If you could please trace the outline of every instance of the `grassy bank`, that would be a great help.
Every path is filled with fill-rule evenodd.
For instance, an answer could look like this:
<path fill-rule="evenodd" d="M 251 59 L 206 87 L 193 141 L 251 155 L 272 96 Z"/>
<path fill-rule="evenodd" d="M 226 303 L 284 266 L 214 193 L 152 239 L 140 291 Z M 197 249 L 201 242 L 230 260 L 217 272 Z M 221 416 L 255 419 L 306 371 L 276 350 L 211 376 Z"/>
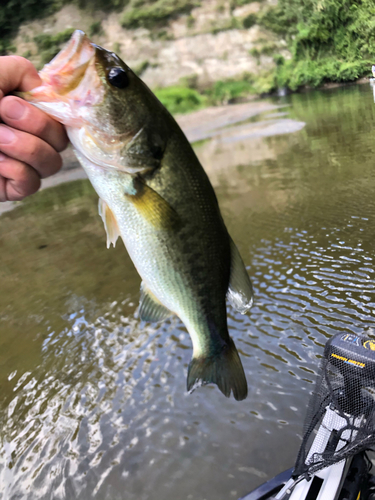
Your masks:
<path fill-rule="evenodd" d="M 172 114 L 180 113 L 184 113 L 205 107 L 226 104 L 233 102 L 241 98 L 247 98 L 258 93 L 254 79 L 249 75 L 245 75 L 242 79 L 222 81 L 217 81 L 210 87 L 200 90 L 193 85 L 183 84 L 176 86 L 159 89 L 153 89 L 159 100 L 163 103 Z"/>

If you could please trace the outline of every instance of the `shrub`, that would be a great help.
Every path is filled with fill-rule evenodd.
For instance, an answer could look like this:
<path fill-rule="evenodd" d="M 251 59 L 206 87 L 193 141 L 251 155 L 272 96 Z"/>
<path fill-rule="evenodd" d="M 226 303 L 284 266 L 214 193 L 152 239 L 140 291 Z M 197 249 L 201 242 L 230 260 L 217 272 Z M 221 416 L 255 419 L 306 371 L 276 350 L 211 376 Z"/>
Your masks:
<path fill-rule="evenodd" d="M 244 28 L 248 29 L 255 25 L 257 22 L 257 16 L 254 14 L 249 14 L 249 15 L 245 17 L 242 21 Z"/>
<path fill-rule="evenodd" d="M 10 49 L 10 43 L 11 37 L 15 35 L 20 25 L 24 22 L 42 17 L 50 14 L 57 10 L 61 6 L 61 2 L 57 0 L 1 0 L 0 5 L 0 54 L 6 54 Z"/>
<path fill-rule="evenodd" d="M 222 104 L 231 102 L 241 97 L 245 97 L 251 94 L 254 94 L 254 88 L 252 80 L 248 77 L 246 78 L 240 79 L 233 79 L 222 81 L 218 81 L 213 84 L 212 88 L 205 91 L 205 95 L 206 94 L 211 104 Z"/>
<path fill-rule="evenodd" d="M 44 33 L 35 36 L 34 40 L 40 53 L 40 59 L 42 64 L 46 64 L 48 62 L 58 53 L 61 48 L 62 44 L 68 41 L 74 31 L 73 27 L 66 30 L 55 35 L 52 35 Z"/>
<path fill-rule="evenodd" d="M 152 3 L 146 4 L 142 7 L 130 7 L 123 15 L 121 21 L 122 26 L 129 29 L 134 29 L 140 27 L 152 28 L 156 26 L 160 26 L 167 23 L 172 17 L 182 13 L 186 13 L 190 14 L 191 9 L 197 5 L 190 0 L 157 0 Z"/>
<path fill-rule="evenodd" d="M 89 36 L 93 36 L 102 34 L 103 32 L 101 21 L 96 21 L 92 23 L 89 28 L 88 31 Z"/>
<path fill-rule="evenodd" d="M 295 91 L 300 85 L 309 85 L 315 87 L 327 81 L 350 81 L 369 73 L 371 61 L 375 59 L 375 3 L 371 0 L 326 0 L 318 2 L 314 0 L 279 0 L 276 7 L 271 8 L 259 16 L 259 24 L 286 38 L 292 58 L 289 62 L 279 61 L 275 73 L 275 84 L 285 86 Z"/>
<path fill-rule="evenodd" d="M 66 3 L 72 3 L 76 5 L 80 8 L 88 8 L 93 11 L 101 10 L 106 11 L 119 10 L 126 6 L 129 0 L 62 0 Z"/>
<path fill-rule="evenodd" d="M 196 90 L 184 87 L 174 86 L 155 90 L 155 94 L 162 103 L 172 114 L 179 113 L 184 113 L 201 108 L 205 105 L 205 98 Z"/>

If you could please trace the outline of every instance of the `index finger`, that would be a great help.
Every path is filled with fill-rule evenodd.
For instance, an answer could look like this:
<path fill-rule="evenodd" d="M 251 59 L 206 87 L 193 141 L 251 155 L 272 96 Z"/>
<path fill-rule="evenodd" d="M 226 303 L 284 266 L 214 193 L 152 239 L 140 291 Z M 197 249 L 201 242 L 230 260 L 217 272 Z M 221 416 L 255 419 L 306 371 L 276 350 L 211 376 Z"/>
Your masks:
<path fill-rule="evenodd" d="M 42 82 L 38 74 L 36 69 L 30 61 L 20 56 L 4 56 L 0 58 L 0 64 L 1 68 L 0 75 L 0 99 L 5 95 L 15 90 L 26 91 L 30 90 L 42 84 Z"/>

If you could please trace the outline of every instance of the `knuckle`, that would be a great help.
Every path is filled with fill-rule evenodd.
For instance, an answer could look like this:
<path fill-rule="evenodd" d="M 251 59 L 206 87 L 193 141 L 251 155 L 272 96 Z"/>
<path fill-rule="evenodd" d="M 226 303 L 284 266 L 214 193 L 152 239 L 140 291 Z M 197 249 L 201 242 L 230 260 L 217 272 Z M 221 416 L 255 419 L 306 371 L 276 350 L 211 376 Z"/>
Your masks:
<path fill-rule="evenodd" d="M 40 188 L 41 184 L 41 180 L 36 175 L 32 182 L 28 185 L 27 189 L 27 193 L 24 195 L 27 196 L 31 195 L 37 192 Z"/>
<path fill-rule="evenodd" d="M 7 201 L 7 196 L 5 186 L 6 181 L 1 175 L 0 177 L 0 202 L 4 202 Z"/>
<path fill-rule="evenodd" d="M 65 150 L 67 147 L 69 143 L 69 140 L 66 133 L 64 129 L 63 128 L 60 132 L 60 135 L 59 140 L 60 138 L 59 144 L 56 150 L 59 153 Z"/>
<path fill-rule="evenodd" d="M 50 129 L 50 124 L 48 123 L 48 119 L 46 115 L 36 117 L 33 124 L 33 133 L 40 138 L 45 138 L 48 133 Z"/>
<path fill-rule="evenodd" d="M 61 169 L 62 165 L 62 158 L 60 154 L 56 153 L 54 156 L 54 160 L 55 161 L 51 162 L 51 175 L 57 172 Z"/>
<path fill-rule="evenodd" d="M 56 151 L 52 150 L 48 154 L 44 156 L 43 160 L 39 162 L 39 167 L 37 169 L 41 177 L 44 178 L 51 176 L 58 172 L 62 166 L 62 160 L 60 155 Z"/>
<path fill-rule="evenodd" d="M 29 171 L 26 176 L 23 180 L 19 180 L 13 183 L 14 190 L 17 194 L 23 198 L 33 194 L 39 190 L 41 183 L 40 179 L 36 173 L 32 173 Z"/>

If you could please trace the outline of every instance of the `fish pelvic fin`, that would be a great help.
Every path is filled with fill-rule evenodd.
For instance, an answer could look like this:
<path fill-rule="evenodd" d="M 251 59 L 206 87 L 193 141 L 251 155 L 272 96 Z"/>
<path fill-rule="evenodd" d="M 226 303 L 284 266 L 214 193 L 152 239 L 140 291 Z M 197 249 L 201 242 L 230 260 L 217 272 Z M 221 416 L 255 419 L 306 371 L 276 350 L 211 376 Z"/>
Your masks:
<path fill-rule="evenodd" d="M 233 240 L 230 237 L 231 263 L 230 280 L 227 294 L 227 298 L 229 302 L 234 308 L 236 310 L 242 314 L 244 314 L 251 308 L 253 301 L 253 290 L 251 282 L 240 254 Z"/>
<path fill-rule="evenodd" d="M 107 237 L 107 248 L 109 248 L 112 243 L 114 248 L 117 240 L 120 234 L 118 226 L 117 221 L 113 213 L 108 206 L 105 201 L 99 198 L 98 208 L 99 214 L 103 221 Z"/>
<path fill-rule="evenodd" d="M 237 350 L 233 341 L 229 336 L 228 340 L 219 353 L 214 355 L 205 357 L 203 356 L 193 357 L 189 365 L 187 380 L 187 390 L 192 393 L 197 387 L 211 383 L 216 384 L 221 391 L 226 397 L 230 397 L 231 390 L 235 399 L 239 401 L 243 400 L 247 397 L 248 391 L 247 382 L 241 361 Z"/>

